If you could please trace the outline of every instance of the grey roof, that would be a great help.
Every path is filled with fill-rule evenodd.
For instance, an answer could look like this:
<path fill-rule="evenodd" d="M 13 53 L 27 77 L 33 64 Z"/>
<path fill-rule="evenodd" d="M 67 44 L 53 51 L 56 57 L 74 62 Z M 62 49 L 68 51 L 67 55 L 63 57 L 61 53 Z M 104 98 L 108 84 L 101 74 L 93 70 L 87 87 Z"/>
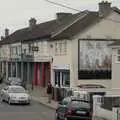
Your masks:
<path fill-rule="evenodd" d="M 65 38 L 69 38 L 77 34 L 85 29 L 96 22 L 96 21 L 101 19 L 100 15 L 99 17 L 99 12 L 84 11 L 79 13 L 68 15 L 70 16 L 65 16 L 60 19 L 57 19 L 49 21 L 42 23 L 36 25 L 32 28 L 27 27 L 27 28 L 20 29 L 16 31 L 7 37 L 3 39 L 5 40 L 0 41 L 0 44 L 8 44 L 21 41 L 25 42 L 26 41 L 30 40 L 34 40 L 42 38 L 58 39 Z M 117 11 L 119 14 L 120 12 L 120 10 L 114 7 L 112 10 Z"/>
<path fill-rule="evenodd" d="M 53 20 L 38 24 L 32 28 L 27 27 L 27 28 L 20 29 L 16 31 L 4 39 L 5 40 L 0 41 L 0 44 L 7 44 L 15 42 L 18 42 L 22 40 L 22 41 L 33 40 L 38 39 L 42 37 L 47 37 L 52 35 L 52 33 L 53 35 L 55 31 L 57 31 L 62 28 L 69 24 L 70 24 L 75 20 L 81 15 L 85 14 L 87 12 L 83 11 L 85 12 L 81 12 L 76 14 L 72 14 L 68 16 L 64 17 L 60 19 L 57 19 Z"/>

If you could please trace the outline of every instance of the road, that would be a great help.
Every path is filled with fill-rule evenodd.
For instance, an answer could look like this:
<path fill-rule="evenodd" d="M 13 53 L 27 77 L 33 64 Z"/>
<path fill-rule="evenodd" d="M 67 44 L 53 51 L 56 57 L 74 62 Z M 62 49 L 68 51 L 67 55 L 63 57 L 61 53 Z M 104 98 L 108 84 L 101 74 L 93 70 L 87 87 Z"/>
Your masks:
<path fill-rule="evenodd" d="M 3 120 L 55 120 L 55 110 L 52 109 L 38 103 L 34 102 L 32 102 L 31 105 L 9 105 L 6 103 L 4 103 L 0 104 L 0 119 Z"/>

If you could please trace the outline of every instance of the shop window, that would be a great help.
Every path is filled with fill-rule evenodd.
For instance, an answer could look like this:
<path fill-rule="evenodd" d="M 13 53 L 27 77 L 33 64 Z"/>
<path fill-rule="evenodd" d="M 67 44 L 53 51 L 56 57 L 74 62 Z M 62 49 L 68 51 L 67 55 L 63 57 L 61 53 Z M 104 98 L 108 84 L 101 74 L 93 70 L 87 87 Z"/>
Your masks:
<path fill-rule="evenodd" d="M 60 72 L 56 71 L 58 72 L 55 72 L 55 85 L 61 86 L 60 85 Z"/>
<path fill-rule="evenodd" d="M 70 85 L 70 72 L 67 70 L 59 70 L 55 71 L 55 85 L 60 86 L 58 87 L 63 87 L 61 86 L 65 87 L 69 87 Z"/>
<path fill-rule="evenodd" d="M 68 72 L 62 72 L 62 86 L 66 86 L 69 87 L 70 85 L 70 73 Z"/>

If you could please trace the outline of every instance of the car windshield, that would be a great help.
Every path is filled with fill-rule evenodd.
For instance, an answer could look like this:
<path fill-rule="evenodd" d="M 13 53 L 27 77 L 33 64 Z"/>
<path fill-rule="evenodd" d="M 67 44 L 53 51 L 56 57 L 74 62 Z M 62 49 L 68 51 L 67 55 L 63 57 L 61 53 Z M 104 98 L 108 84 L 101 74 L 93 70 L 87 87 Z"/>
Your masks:
<path fill-rule="evenodd" d="M 70 106 L 77 108 L 79 107 L 80 108 L 90 109 L 90 104 L 88 102 L 78 101 L 72 101 Z"/>
<path fill-rule="evenodd" d="M 10 93 L 25 93 L 25 89 L 23 88 L 11 88 L 7 91 Z"/>

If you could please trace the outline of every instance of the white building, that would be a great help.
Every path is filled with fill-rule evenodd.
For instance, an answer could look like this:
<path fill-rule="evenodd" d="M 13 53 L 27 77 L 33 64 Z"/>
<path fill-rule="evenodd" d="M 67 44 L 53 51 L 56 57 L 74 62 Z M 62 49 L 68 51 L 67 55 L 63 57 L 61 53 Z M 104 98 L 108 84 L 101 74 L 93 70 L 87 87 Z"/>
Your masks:
<path fill-rule="evenodd" d="M 15 31 L 13 34 L 7 36 L 0 42 L 1 48 L 0 47 L 1 55 L 1 73 L 7 72 L 6 78 L 9 76 L 14 76 L 21 77 L 25 83 L 29 84 L 33 84 L 37 86 L 46 86 L 47 82 L 51 81 L 53 85 L 66 86 L 74 87 L 79 85 L 86 84 L 95 84 L 104 86 L 111 89 L 113 81 L 111 80 L 113 75 L 113 69 L 111 68 L 112 60 L 112 51 L 107 45 L 115 41 L 119 41 L 120 37 L 119 30 L 120 32 L 120 25 L 119 21 L 120 17 L 120 12 L 118 8 L 111 7 L 111 3 L 105 2 L 101 2 L 99 5 L 99 12 L 84 11 L 80 13 L 75 14 L 65 13 L 57 13 L 57 18 L 58 19 L 39 24 L 36 24 L 36 21 L 33 17 L 29 22 L 30 27 Z"/>

